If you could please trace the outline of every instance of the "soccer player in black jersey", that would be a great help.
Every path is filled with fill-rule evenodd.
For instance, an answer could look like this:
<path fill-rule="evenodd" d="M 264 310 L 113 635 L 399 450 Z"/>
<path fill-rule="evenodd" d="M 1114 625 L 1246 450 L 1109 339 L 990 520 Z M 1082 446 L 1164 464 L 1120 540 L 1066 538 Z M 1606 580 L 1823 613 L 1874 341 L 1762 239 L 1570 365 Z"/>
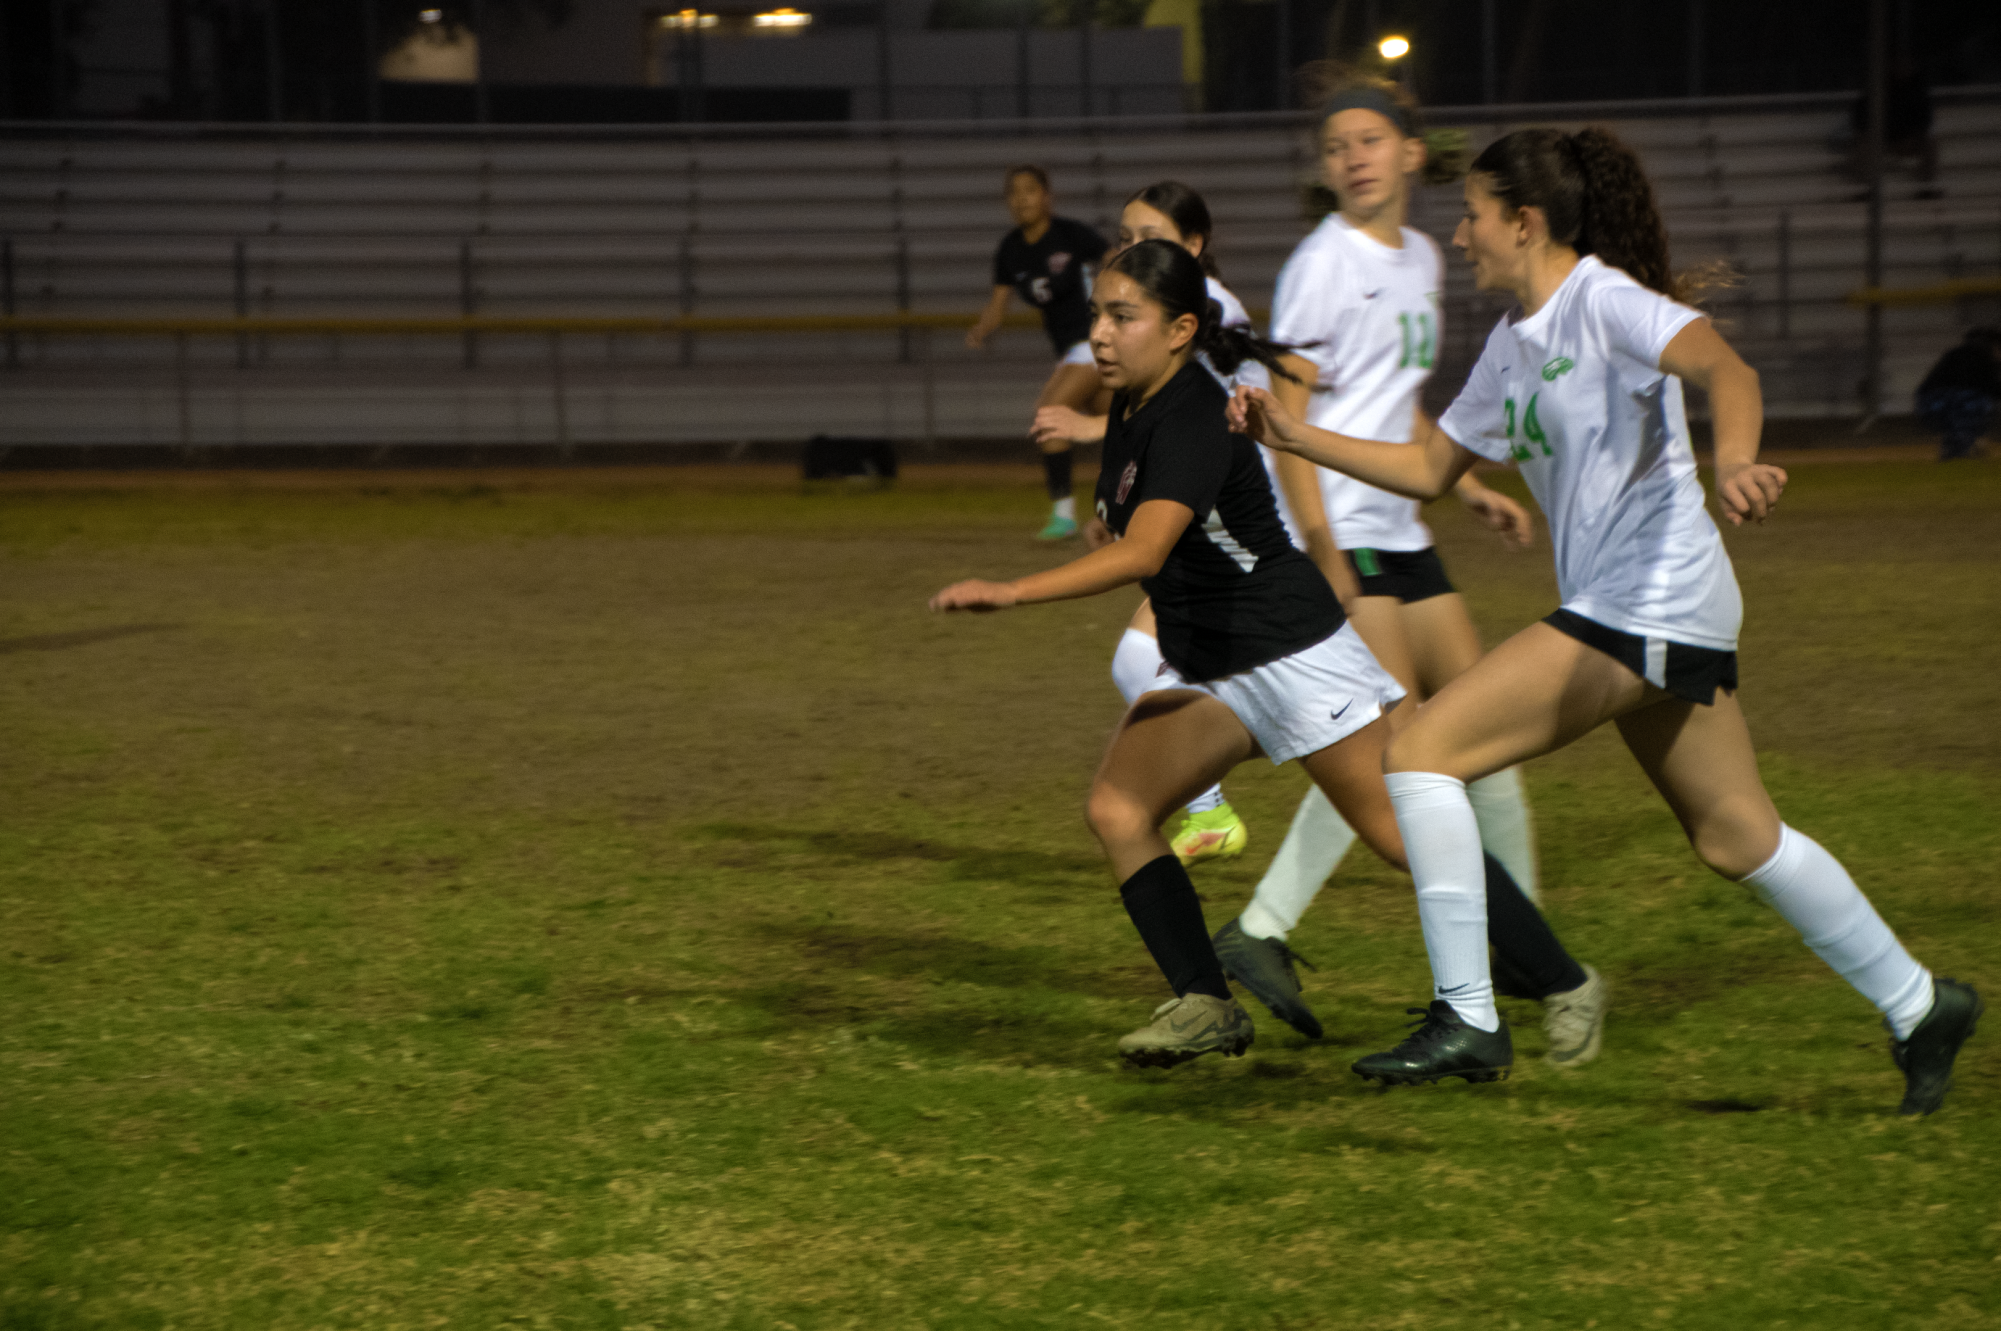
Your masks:
<path fill-rule="evenodd" d="M 1090 344 L 1100 376 L 1115 393 L 1107 422 L 1091 552 L 1061 567 L 1006 583 L 971 580 L 952 585 L 931 598 L 932 609 L 978 611 L 1097 594 L 1140 581 L 1153 603 L 1164 664 L 1154 687 L 1132 706 L 1112 742 L 1088 796 L 1087 818 L 1119 877 L 1124 905 L 1176 996 L 1118 1044 L 1123 1057 L 1139 1065 L 1169 1066 L 1210 1052 L 1240 1055 L 1254 1039 L 1251 1018 L 1232 997 L 1191 881 L 1158 830 L 1166 815 L 1245 760 L 1263 753 L 1276 764 L 1297 759 L 1366 843 L 1398 868 L 1407 862 L 1381 771 L 1389 729 L 1386 714 L 1404 694 L 1346 622 L 1329 582 L 1285 533 L 1257 448 L 1225 424 L 1225 391 L 1194 358 L 1201 353 L 1224 375 L 1251 358 L 1276 368 L 1280 350 L 1240 328 L 1224 328 L 1198 260 L 1173 242 L 1148 239 L 1110 261 L 1094 295 Z M 1515 964 L 1536 972 L 1577 968 L 1499 863 L 1488 859 L 1489 898 L 1495 940 Z M 1504 1063 L 1461 1076 L 1488 1081 L 1507 1074 Z"/>
<path fill-rule="evenodd" d="M 1002 241 L 995 255 L 992 298 L 967 336 L 967 346 L 980 350 L 1000 325 L 1014 293 L 1039 310 L 1058 361 L 1036 402 L 1036 410 L 1055 404 L 1089 411 L 1101 389 L 1086 339 L 1091 325 L 1089 268 L 1101 259 L 1109 246 L 1096 230 L 1082 222 L 1055 216 L 1047 175 L 1039 166 L 1023 165 L 1009 169 L 1006 185 L 1007 206 L 1017 225 Z M 1062 541 L 1078 534 L 1072 486 L 1071 441 L 1055 438 L 1039 440 L 1053 512 L 1037 539 Z"/>

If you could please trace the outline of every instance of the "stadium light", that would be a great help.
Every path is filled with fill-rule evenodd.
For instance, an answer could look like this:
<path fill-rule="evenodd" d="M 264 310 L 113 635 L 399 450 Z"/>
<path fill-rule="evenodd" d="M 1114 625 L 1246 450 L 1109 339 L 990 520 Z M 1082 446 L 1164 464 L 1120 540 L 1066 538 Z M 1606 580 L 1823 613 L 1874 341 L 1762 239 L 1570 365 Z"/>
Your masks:
<path fill-rule="evenodd" d="M 661 26 L 671 28 L 689 29 L 716 27 L 720 18 L 714 14 L 704 14 L 690 7 L 679 12 L 662 15 L 659 20 Z"/>
<path fill-rule="evenodd" d="M 1404 37 L 1395 35 L 1383 38 L 1378 45 L 1379 52 L 1384 59 L 1393 61 L 1400 59 L 1408 54 L 1411 48 L 1410 42 Z"/>
<path fill-rule="evenodd" d="M 782 7 L 773 11 L 758 13 L 752 17 L 753 27 L 775 29 L 795 29 L 807 27 L 813 22 L 813 15 L 788 8 Z"/>
<path fill-rule="evenodd" d="M 421 11 L 419 16 L 422 23 L 435 25 L 443 21 L 443 10 L 432 8 Z"/>

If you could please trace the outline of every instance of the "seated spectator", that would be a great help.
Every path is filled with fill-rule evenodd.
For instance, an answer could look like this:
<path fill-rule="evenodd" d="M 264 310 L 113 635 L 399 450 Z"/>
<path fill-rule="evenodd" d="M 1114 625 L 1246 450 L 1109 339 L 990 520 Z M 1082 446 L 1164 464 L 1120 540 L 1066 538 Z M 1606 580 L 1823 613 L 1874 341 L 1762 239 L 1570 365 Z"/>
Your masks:
<path fill-rule="evenodd" d="M 1979 440 L 1995 416 L 1997 403 L 2001 403 L 2001 327 L 1984 327 L 1971 330 L 1961 344 L 1945 353 L 1926 376 L 1914 396 L 1921 423 L 1944 434 L 1940 450 L 1940 461 L 1975 457 Z"/>

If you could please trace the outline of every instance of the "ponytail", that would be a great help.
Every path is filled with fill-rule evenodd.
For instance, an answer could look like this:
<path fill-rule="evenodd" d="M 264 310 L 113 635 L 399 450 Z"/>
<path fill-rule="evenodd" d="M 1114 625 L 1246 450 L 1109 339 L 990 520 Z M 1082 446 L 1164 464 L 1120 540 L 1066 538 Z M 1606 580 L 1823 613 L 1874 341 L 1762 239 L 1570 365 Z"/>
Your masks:
<path fill-rule="evenodd" d="M 1255 361 L 1288 380 L 1300 382 L 1297 377 L 1283 367 L 1281 357 L 1294 348 L 1266 340 L 1245 327 L 1224 327 L 1221 306 L 1208 295 L 1206 279 L 1198 260 L 1178 244 L 1158 239 L 1139 241 L 1113 257 L 1105 266 L 1104 273 L 1119 273 L 1131 279 L 1153 301 L 1160 306 L 1168 323 L 1190 313 L 1199 321 L 1191 352 L 1206 355 L 1217 371 L 1227 377 L 1248 361 Z"/>
<path fill-rule="evenodd" d="M 1636 155 L 1609 130 L 1592 126 L 1570 135 L 1551 129 L 1520 130 L 1495 141 L 1479 154 L 1470 168 L 1488 191 L 1515 211 L 1532 205 L 1544 211 L 1552 241 L 1598 257 L 1607 265 L 1621 269 L 1643 285 L 1674 299 L 1684 299 L 1690 287 L 1670 271 L 1668 237 L 1650 183 Z"/>
<path fill-rule="evenodd" d="M 1670 271 L 1668 237 L 1650 183 L 1636 155 L 1609 131 L 1591 126 L 1568 137 L 1584 183 L 1584 209 L 1578 251 L 1597 255 L 1604 263 L 1622 269 L 1641 284 L 1669 296 L 1678 296 L 1677 284 Z"/>

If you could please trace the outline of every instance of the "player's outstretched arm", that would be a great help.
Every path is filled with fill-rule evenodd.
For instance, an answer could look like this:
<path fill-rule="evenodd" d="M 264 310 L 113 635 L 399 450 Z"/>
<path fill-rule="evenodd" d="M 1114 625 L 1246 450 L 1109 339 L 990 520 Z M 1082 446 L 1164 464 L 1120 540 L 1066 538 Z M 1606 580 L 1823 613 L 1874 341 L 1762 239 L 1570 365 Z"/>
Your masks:
<path fill-rule="evenodd" d="M 1030 433 L 1035 442 L 1065 441 L 1074 444 L 1087 444 L 1103 441 L 1108 417 L 1089 415 L 1068 406 L 1052 405 L 1041 407 L 1037 410 Z"/>
<path fill-rule="evenodd" d="M 1011 606 L 1091 596 L 1130 584 L 1159 572 L 1174 544 L 1194 518 L 1191 508 L 1170 500 L 1148 500 L 1135 510 L 1123 538 L 1059 567 L 1009 582 L 969 580 L 948 586 L 929 600 L 932 611 L 991 611 Z"/>
<path fill-rule="evenodd" d="M 983 349 L 986 342 L 1002 324 L 1012 293 L 1012 288 L 1004 285 L 995 285 L 989 302 L 967 334 L 966 343 L 970 349 Z"/>
<path fill-rule="evenodd" d="M 1239 384 L 1229 406 L 1230 428 L 1247 434 L 1274 449 L 1293 454 L 1391 492 L 1423 500 L 1436 499 L 1451 489 L 1477 458 L 1434 426 L 1414 446 L 1351 438 L 1307 425 L 1265 389 Z"/>
<path fill-rule="evenodd" d="M 1761 523 L 1773 512 L 1788 480 L 1784 469 L 1757 462 L 1763 418 L 1761 389 L 1757 372 L 1745 363 L 1705 318 L 1682 327 L 1661 354 L 1659 368 L 1705 390 L 1709 396 L 1714 437 L 1717 499 L 1727 520 L 1740 527 L 1747 518 Z"/>

